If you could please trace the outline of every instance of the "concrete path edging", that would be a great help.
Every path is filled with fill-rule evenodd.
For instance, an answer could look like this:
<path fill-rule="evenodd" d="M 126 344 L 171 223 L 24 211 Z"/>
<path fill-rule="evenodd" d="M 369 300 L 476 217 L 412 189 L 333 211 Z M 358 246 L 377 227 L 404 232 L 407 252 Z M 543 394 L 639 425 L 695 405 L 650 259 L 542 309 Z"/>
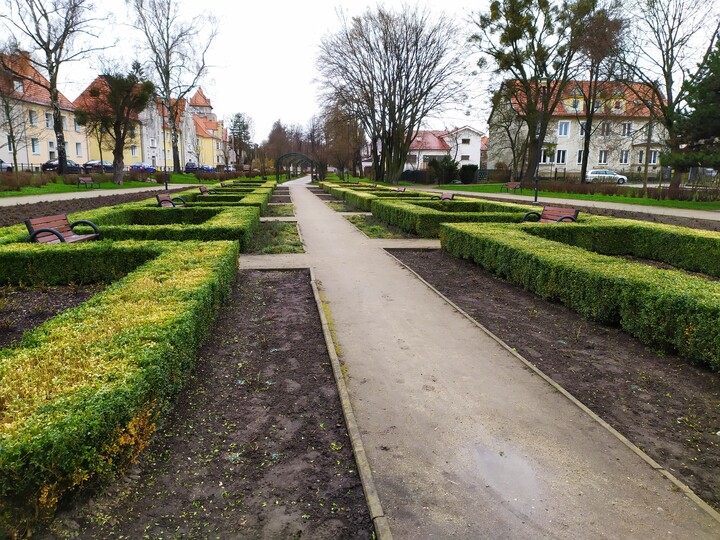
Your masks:
<path fill-rule="evenodd" d="M 359 428 L 354 415 L 348 391 L 346 386 L 336 348 L 332 335 L 332 331 L 325 312 L 324 303 L 312 268 L 310 268 L 311 282 L 313 292 L 321 321 L 322 328 L 336 383 L 348 432 L 369 511 L 374 527 L 377 540 L 393 540 L 387 518 L 384 514 L 371 469 L 362 441 Z"/>

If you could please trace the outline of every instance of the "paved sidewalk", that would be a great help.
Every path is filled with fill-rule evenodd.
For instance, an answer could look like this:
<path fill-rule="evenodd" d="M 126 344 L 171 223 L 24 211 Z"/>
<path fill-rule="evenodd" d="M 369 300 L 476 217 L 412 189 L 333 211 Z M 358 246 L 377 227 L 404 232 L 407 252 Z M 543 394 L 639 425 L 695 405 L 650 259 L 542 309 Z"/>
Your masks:
<path fill-rule="evenodd" d="M 52 193 L 40 195 L 31 195 L 7 197 L 0 198 L 0 207 L 5 206 L 13 206 L 21 204 L 30 204 L 42 202 L 88 198 L 93 198 L 101 196 L 108 196 L 142 192 L 146 191 L 150 194 L 156 191 L 165 191 L 164 184 L 151 184 L 146 187 L 110 189 L 89 189 L 83 191 L 60 193 Z M 194 184 L 169 184 L 170 189 L 182 188 L 184 189 L 194 186 Z"/>
<path fill-rule="evenodd" d="M 382 241 L 368 239 L 338 213 L 331 210 L 299 182 L 288 182 L 307 254 L 282 258 L 287 267 L 293 259 L 312 268 L 331 314 L 337 343 L 347 370 L 347 386 L 385 515 L 395 539 L 446 538 L 720 538 L 720 523 L 681 492 L 671 482 L 487 334 L 456 311 L 385 252 Z M 278 267 L 271 258 L 241 256 L 241 267 Z"/>

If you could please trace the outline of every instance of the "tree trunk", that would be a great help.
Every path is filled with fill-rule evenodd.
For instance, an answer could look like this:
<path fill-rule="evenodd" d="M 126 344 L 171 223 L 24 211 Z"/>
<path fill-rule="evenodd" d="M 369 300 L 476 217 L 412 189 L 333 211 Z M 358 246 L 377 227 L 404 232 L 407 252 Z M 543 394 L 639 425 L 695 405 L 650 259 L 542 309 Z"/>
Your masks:
<path fill-rule="evenodd" d="M 56 137 L 56 141 L 58 160 L 58 174 L 62 175 L 65 173 L 67 158 L 61 112 L 57 103 L 57 90 L 55 91 L 56 97 L 52 102 L 53 126 Z"/>

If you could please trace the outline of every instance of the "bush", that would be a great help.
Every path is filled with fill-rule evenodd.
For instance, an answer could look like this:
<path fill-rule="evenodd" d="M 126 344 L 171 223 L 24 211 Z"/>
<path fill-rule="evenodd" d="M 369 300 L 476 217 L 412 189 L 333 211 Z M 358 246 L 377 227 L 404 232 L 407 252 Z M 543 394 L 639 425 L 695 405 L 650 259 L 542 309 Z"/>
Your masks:
<path fill-rule="evenodd" d="M 478 165 L 472 165 L 468 164 L 466 165 L 462 165 L 459 172 L 459 177 L 463 184 L 469 184 L 475 182 L 476 174 L 478 170 Z"/>

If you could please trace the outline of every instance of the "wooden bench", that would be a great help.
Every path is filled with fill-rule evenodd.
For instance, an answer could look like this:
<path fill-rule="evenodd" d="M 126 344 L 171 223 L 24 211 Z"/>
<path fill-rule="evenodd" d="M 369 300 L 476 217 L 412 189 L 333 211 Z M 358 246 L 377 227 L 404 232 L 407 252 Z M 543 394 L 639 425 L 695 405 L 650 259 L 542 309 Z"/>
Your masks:
<path fill-rule="evenodd" d="M 201 195 L 216 194 L 216 191 L 212 189 L 209 189 L 205 186 L 199 186 L 199 188 Z"/>
<path fill-rule="evenodd" d="M 43 243 L 70 243 L 101 239 L 101 235 L 97 226 L 92 222 L 85 220 L 78 220 L 70 223 L 66 214 L 60 214 L 58 215 L 26 219 L 25 223 L 30 234 L 30 242 Z M 94 233 L 77 235 L 72 229 L 78 225 L 89 225 L 94 231 Z"/>
<path fill-rule="evenodd" d="M 502 193 L 503 189 L 508 192 L 511 191 L 509 190 L 515 191 L 519 189 L 522 193 L 522 189 L 521 182 L 508 182 L 502 186 L 501 185 L 500 190 Z"/>
<path fill-rule="evenodd" d="M 400 187 L 396 188 L 396 191 L 399 192 L 405 192 L 406 190 L 406 188 L 404 187 Z"/>
<path fill-rule="evenodd" d="M 224 182 L 220 182 L 220 186 L 224 188 L 228 188 L 233 187 L 235 186 L 233 184 L 229 184 Z"/>
<path fill-rule="evenodd" d="M 172 198 L 169 193 L 165 192 L 166 193 L 160 193 L 156 195 L 158 206 L 163 207 L 168 207 L 185 206 L 186 202 L 182 197 L 176 197 Z"/>
<path fill-rule="evenodd" d="M 522 221 L 526 221 L 529 216 L 534 215 L 538 217 L 538 222 L 548 223 L 549 222 L 576 222 L 579 213 L 578 209 L 559 207 L 551 207 L 547 206 L 543 208 L 542 212 L 536 211 L 532 211 L 528 212 L 523 216 Z"/>
<path fill-rule="evenodd" d="M 94 186 L 100 187 L 100 182 L 98 182 L 94 181 L 91 177 L 79 177 L 77 182 L 77 186 L 79 187 L 84 185 L 90 188 Z"/>
<path fill-rule="evenodd" d="M 453 200 L 455 195 L 455 194 L 447 192 L 443 192 L 440 196 L 435 195 L 431 197 L 431 199 L 448 200 Z"/>

